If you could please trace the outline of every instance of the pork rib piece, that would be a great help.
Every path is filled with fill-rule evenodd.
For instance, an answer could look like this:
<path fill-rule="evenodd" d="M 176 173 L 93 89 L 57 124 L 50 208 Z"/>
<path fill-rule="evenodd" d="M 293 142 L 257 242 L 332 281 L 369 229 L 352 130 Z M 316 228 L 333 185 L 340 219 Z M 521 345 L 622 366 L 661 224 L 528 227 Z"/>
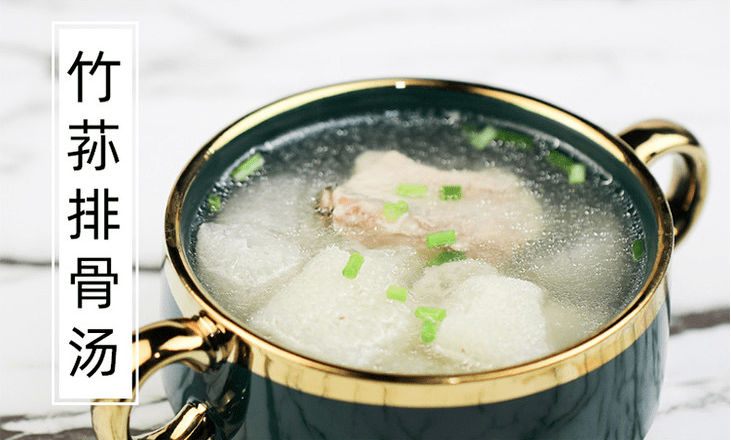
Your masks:
<path fill-rule="evenodd" d="M 426 249 L 426 235 L 442 231 L 455 230 L 456 242 L 449 247 L 473 257 L 481 257 L 492 263 L 498 263 L 528 241 L 538 236 L 542 229 L 542 210 L 540 205 L 515 175 L 501 169 L 493 168 L 478 172 L 468 171 L 445 171 L 418 163 L 396 151 L 363 153 L 356 161 L 353 176 L 341 186 L 326 189 L 321 196 L 318 205 L 318 212 L 330 216 L 335 230 L 371 248 L 386 246 L 403 245 Z M 427 187 L 427 196 L 410 198 L 397 195 L 397 188 L 403 184 L 423 185 Z M 439 193 L 443 186 L 461 186 L 461 200 L 442 200 Z M 397 217 L 386 215 L 384 208 L 386 203 L 396 204 L 401 201 L 408 203 L 408 210 Z"/>

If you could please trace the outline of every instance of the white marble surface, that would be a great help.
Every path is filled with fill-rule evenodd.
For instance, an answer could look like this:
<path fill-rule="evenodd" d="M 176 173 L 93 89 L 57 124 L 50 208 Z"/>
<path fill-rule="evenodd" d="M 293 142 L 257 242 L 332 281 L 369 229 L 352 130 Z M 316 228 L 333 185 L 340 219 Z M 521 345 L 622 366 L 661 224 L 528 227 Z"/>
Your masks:
<path fill-rule="evenodd" d="M 729 438 L 729 80 L 729 3 L 725 1 L 679 1 L 363 2 L 116 1 L 112 2 L 0 0 L 0 286 L 0 438 L 28 436 L 78 438 L 90 436 L 88 408 L 50 406 L 50 351 L 51 137 L 50 45 L 52 21 L 138 21 L 140 32 L 140 264 L 154 270 L 162 259 L 162 214 L 172 183 L 191 155 L 218 130 L 251 110 L 292 93 L 341 81 L 388 76 L 432 77 L 485 83 L 535 96 L 581 115 L 613 133 L 643 119 L 662 117 L 689 127 L 708 150 L 711 166 L 710 193 L 700 222 L 674 254 L 671 275 L 673 315 L 680 317 L 710 317 L 706 323 L 679 326 L 670 341 L 668 367 L 658 416 L 648 437 L 655 439 Z M 154 426 L 170 415 L 158 380 L 142 389 L 147 404 L 134 413 L 133 423 L 141 428 Z M 153 270 L 141 274 L 142 294 L 142 323 L 153 322 L 159 277 Z"/>

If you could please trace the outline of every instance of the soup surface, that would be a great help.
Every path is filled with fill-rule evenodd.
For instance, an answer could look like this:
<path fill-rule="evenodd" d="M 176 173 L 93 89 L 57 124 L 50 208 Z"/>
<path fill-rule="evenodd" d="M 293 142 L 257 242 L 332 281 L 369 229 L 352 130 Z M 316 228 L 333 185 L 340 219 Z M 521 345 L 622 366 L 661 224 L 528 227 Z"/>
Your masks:
<path fill-rule="evenodd" d="M 253 148 L 224 174 L 200 209 L 194 241 L 194 271 L 213 298 L 251 331 L 284 348 L 313 359 L 361 370 L 402 374 L 457 374 L 501 368 L 536 359 L 580 342 L 612 321 L 631 301 L 642 284 L 647 259 L 643 251 L 645 237 L 637 213 L 626 194 L 603 169 L 563 141 L 525 127 L 481 115 L 428 110 L 357 115 L 300 128 Z"/>

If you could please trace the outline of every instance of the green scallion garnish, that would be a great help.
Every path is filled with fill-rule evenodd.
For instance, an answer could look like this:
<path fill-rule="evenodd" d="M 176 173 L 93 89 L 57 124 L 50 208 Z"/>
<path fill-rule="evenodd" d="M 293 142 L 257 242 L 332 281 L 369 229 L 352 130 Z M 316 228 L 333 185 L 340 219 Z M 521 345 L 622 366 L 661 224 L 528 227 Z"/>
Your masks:
<path fill-rule="evenodd" d="M 527 148 L 532 146 L 533 142 L 533 138 L 527 135 L 500 129 L 495 137 L 495 139 L 514 144 L 515 146 Z"/>
<path fill-rule="evenodd" d="M 585 182 L 586 178 L 586 168 L 584 164 L 578 163 L 574 163 L 570 169 L 568 173 L 568 184 L 580 184 Z"/>
<path fill-rule="evenodd" d="M 498 129 L 488 125 L 480 132 L 474 124 L 463 124 L 462 131 L 469 141 L 472 146 L 479 150 L 485 149 L 493 140 L 500 140 L 504 142 L 510 143 L 518 147 L 527 148 L 532 146 L 534 140 L 531 136 L 503 129 Z"/>
<path fill-rule="evenodd" d="M 497 129 L 493 127 L 488 125 L 481 131 L 477 132 L 477 131 L 467 134 L 469 141 L 472 146 L 478 150 L 483 150 L 497 137 L 498 131 Z"/>
<path fill-rule="evenodd" d="M 441 200 L 447 201 L 451 201 L 460 200 L 462 196 L 462 191 L 461 186 L 443 186 L 440 192 L 440 196 Z"/>
<path fill-rule="evenodd" d="M 214 194 L 210 194 L 207 198 L 207 203 L 211 212 L 216 213 L 220 211 L 221 201 L 220 197 L 218 195 Z"/>
<path fill-rule="evenodd" d="M 415 311 L 415 316 L 422 319 L 428 320 L 432 320 L 435 322 L 439 322 L 443 320 L 446 316 L 446 311 L 445 309 L 425 307 L 421 306 L 423 307 L 418 307 Z"/>
<path fill-rule="evenodd" d="M 399 213 L 397 211 L 394 204 L 386 203 L 384 206 L 384 212 L 383 210 L 384 216 L 385 218 L 390 221 L 394 221 L 399 217 Z"/>
<path fill-rule="evenodd" d="M 256 171 L 264 164 L 264 160 L 260 153 L 257 152 L 237 167 L 234 170 L 231 174 L 232 179 L 236 180 L 241 182 L 247 178 Z"/>
<path fill-rule="evenodd" d="M 456 235 L 454 230 L 449 230 L 447 231 L 443 231 L 427 235 L 426 238 L 426 242 L 427 248 L 431 248 L 443 246 L 456 243 Z"/>
<path fill-rule="evenodd" d="M 397 188 L 397 193 L 399 196 L 416 198 L 425 197 L 427 194 L 428 190 L 427 186 L 423 185 L 411 184 L 400 184 Z"/>
<path fill-rule="evenodd" d="M 474 124 L 467 123 L 462 125 L 462 133 L 469 137 L 477 133 L 478 129 L 477 128 Z"/>
<path fill-rule="evenodd" d="M 560 152 L 554 150 L 550 152 L 547 158 L 547 161 L 557 167 L 565 171 L 573 165 L 574 161 Z"/>
<path fill-rule="evenodd" d="M 364 257 L 358 253 L 352 253 L 345 267 L 342 272 L 343 276 L 349 279 L 355 279 L 364 261 Z"/>
<path fill-rule="evenodd" d="M 421 338 L 422 342 L 426 343 L 430 343 L 435 339 L 438 326 L 436 322 L 430 319 L 423 320 L 421 331 Z"/>
<path fill-rule="evenodd" d="M 400 201 L 396 203 L 390 203 L 388 202 L 384 204 L 384 217 L 390 221 L 395 221 L 400 216 L 404 214 L 408 211 L 408 205 L 405 201 Z"/>
<path fill-rule="evenodd" d="M 561 153 L 555 150 L 550 152 L 547 158 L 548 162 L 561 169 L 567 174 L 569 183 L 572 184 L 580 184 L 584 182 L 586 178 L 586 168 L 584 164 L 578 163 Z"/>
<path fill-rule="evenodd" d="M 435 255 L 431 257 L 427 263 L 427 266 L 438 266 L 448 262 L 458 261 L 466 258 L 465 254 L 458 251 L 454 251 L 444 250 Z"/>
<path fill-rule="evenodd" d="M 398 287 L 400 286 L 389 285 L 386 292 L 387 298 L 397 300 L 401 302 L 405 302 L 407 297 L 408 292 L 408 288 Z"/>
<path fill-rule="evenodd" d="M 642 239 L 638 239 L 633 242 L 632 247 L 632 251 L 633 257 L 635 261 L 638 261 L 643 257 L 644 253 L 644 242 Z"/>

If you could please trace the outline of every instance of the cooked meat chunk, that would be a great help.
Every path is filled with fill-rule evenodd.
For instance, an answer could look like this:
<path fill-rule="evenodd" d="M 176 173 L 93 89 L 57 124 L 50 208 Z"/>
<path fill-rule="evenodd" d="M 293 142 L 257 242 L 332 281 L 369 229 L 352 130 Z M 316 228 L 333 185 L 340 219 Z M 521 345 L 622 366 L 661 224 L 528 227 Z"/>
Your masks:
<path fill-rule="evenodd" d="M 358 158 L 353 176 L 341 186 L 324 191 L 318 204 L 319 211 L 331 215 L 333 229 L 369 247 L 408 245 L 417 249 L 426 247 L 426 235 L 454 229 L 457 241 L 450 247 L 473 257 L 481 257 L 492 263 L 500 262 L 513 251 L 538 235 L 542 228 L 542 207 L 515 175 L 497 168 L 478 172 L 468 171 L 445 171 L 418 163 L 396 151 L 365 153 Z M 416 196 L 399 195 L 399 185 L 416 185 L 427 188 L 425 194 Z M 439 196 L 444 186 L 460 187 L 461 197 L 457 200 Z"/>

